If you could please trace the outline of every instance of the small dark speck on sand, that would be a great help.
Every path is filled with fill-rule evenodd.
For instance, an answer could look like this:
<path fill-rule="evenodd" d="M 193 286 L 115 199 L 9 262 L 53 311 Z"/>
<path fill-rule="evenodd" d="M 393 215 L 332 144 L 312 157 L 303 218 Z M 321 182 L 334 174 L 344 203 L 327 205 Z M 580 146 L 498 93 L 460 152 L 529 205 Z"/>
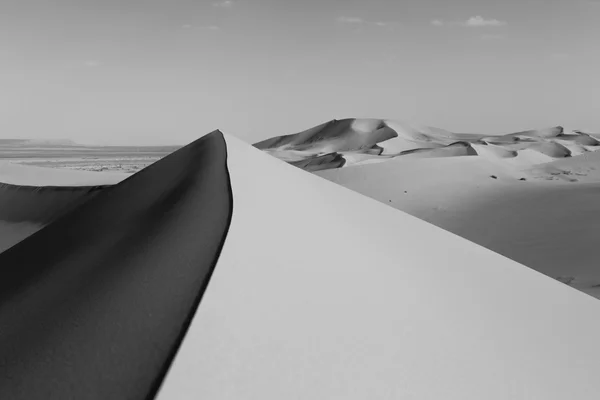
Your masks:
<path fill-rule="evenodd" d="M 521 178 L 518 180 L 522 181 L 526 181 L 526 178 Z"/>
<path fill-rule="evenodd" d="M 490 175 L 490 177 L 494 179 L 498 179 L 498 177 L 494 175 Z"/>

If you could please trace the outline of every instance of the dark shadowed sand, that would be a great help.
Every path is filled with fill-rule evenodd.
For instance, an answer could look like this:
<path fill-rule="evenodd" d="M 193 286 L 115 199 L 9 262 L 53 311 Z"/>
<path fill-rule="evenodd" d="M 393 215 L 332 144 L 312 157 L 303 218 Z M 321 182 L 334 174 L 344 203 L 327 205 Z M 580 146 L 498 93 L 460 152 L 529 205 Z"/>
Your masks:
<path fill-rule="evenodd" d="M 9 222 L 44 223 L 57 217 L 54 222 L 0 254 L 0 399 L 114 399 L 151 398 L 156 391 L 177 349 L 209 280 L 227 232 L 232 212 L 232 197 L 226 161 L 226 147 L 221 132 L 214 132 L 176 152 L 117 185 L 108 189 L 82 188 L 76 190 L 44 189 L 32 197 L 36 189 L 2 186 L 3 218 Z M 20 202 L 27 205 L 21 209 L 15 205 Z"/>

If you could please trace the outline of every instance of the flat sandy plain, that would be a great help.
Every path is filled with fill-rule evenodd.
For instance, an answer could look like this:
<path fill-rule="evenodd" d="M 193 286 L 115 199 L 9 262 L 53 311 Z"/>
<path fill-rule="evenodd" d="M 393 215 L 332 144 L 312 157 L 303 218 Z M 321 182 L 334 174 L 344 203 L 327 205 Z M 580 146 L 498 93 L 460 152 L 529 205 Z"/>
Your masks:
<path fill-rule="evenodd" d="M 178 146 L 83 146 L 67 140 L 45 141 L 10 139 L 0 139 L 0 161 L 33 166 L 90 171 L 106 171 L 134 173 L 155 162 L 179 148 Z"/>

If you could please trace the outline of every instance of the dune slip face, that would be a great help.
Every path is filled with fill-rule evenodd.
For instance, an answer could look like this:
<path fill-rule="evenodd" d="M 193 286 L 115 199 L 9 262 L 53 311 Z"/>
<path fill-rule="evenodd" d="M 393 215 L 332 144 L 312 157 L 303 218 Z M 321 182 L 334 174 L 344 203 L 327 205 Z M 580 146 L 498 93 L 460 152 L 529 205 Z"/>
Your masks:
<path fill-rule="evenodd" d="M 154 396 L 177 350 L 207 286 L 221 251 L 231 221 L 233 201 L 227 165 L 227 149 L 222 133 L 215 131 L 154 164 L 113 187 L 106 188 L 36 233 L 0 254 L 0 399 L 146 399 Z"/>

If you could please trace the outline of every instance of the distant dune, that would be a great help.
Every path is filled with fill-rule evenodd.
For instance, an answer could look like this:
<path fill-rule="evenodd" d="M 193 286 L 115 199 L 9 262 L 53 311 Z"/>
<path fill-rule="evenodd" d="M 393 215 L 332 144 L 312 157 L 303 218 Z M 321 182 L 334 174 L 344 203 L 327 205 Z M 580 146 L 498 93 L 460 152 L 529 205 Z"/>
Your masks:
<path fill-rule="evenodd" d="M 419 126 L 399 121 L 375 119 L 345 119 L 331 121 L 299 133 L 277 137 L 258 142 L 254 146 L 274 156 L 301 168 L 311 171 L 337 168 L 386 161 L 392 158 L 403 157 L 431 158 L 461 156 L 478 156 L 496 159 L 511 159 L 512 164 L 527 165 L 580 154 L 600 149 L 600 142 L 589 134 L 579 131 L 568 131 L 561 127 L 533 130 L 493 136 L 482 134 L 460 134 L 437 128 Z"/>
<path fill-rule="evenodd" d="M 292 164 L 418 217 L 495 251 L 596 297 L 600 297 L 600 273 L 596 267 L 595 240 L 597 228 L 600 224 L 600 207 L 596 197 L 600 186 L 600 150 L 600 142 L 595 134 L 558 127 L 518 132 L 503 135 L 459 134 L 435 128 L 417 126 L 389 120 L 363 120 L 347 119 L 328 123 L 297 134 L 274 138 L 255 144 L 257 148 Z"/>

